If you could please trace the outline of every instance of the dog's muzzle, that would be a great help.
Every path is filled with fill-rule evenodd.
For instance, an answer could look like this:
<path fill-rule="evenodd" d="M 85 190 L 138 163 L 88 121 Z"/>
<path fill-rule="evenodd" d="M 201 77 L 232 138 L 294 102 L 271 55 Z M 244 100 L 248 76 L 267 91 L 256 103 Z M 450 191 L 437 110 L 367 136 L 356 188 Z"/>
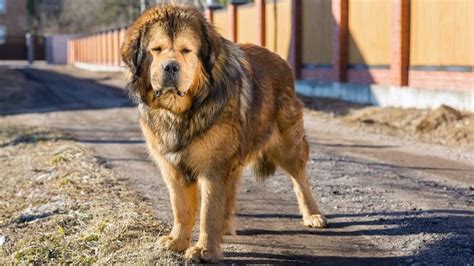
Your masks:
<path fill-rule="evenodd" d="M 175 90 L 178 95 L 182 97 L 186 94 L 185 93 L 177 89 L 177 83 L 179 79 L 180 66 L 178 62 L 175 60 L 169 60 L 165 62 L 164 62 L 162 66 L 163 68 L 163 84 L 162 88 L 156 91 L 155 94 L 158 97 L 162 95 L 164 90 Z"/>

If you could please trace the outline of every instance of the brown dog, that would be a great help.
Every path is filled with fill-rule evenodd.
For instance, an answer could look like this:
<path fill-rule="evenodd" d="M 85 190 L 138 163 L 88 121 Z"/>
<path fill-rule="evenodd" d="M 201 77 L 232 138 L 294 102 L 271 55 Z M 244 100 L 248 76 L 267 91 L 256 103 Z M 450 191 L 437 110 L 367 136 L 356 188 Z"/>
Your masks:
<path fill-rule="evenodd" d="M 168 5 L 160 5 L 144 13 L 129 29 L 122 50 L 122 57 L 131 70 L 130 93 L 139 105 L 140 122 L 149 150 L 160 169 L 169 191 L 174 217 L 174 224 L 170 235 L 161 238 L 160 243 L 166 248 L 176 251 L 186 251 L 185 257 L 189 260 L 214 262 L 222 258 L 221 243 L 223 233 L 235 233 L 233 218 L 237 182 L 245 165 L 252 164 L 258 178 L 264 178 L 273 174 L 278 165 L 291 176 L 305 226 L 325 228 L 326 220 L 320 212 L 309 187 L 305 168 L 308 158 L 308 145 L 304 134 L 302 104 L 296 97 L 292 72 L 286 62 L 277 55 L 264 48 L 248 44 L 238 45 L 221 37 L 205 19 L 198 9 Z M 195 246 L 189 247 L 196 216 L 200 208 L 200 236 Z"/>

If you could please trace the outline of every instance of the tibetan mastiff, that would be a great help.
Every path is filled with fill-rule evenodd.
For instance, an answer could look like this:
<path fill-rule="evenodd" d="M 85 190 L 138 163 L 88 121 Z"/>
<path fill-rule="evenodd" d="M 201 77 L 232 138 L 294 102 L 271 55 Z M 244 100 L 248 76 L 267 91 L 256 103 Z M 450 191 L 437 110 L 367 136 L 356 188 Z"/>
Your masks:
<path fill-rule="evenodd" d="M 305 168 L 308 160 L 309 148 L 304 132 L 303 119 L 303 104 L 296 96 L 292 71 L 286 62 L 276 54 L 264 48 L 249 44 L 236 44 L 220 36 L 199 10 L 192 7 L 168 5 L 159 5 L 143 13 L 128 30 L 121 51 L 123 60 L 130 70 L 129 91 L 132 98 L 137 102 L 140 116 L 139 121 L 150 153 L 160 170 L 169 191 L 174 220 L 171 234 L 160 239 L 161 246 L 176 251 L 185 251 L 186 260 L 215 262 L 222 258 L 221 244 L 224 234 L 236 234 L 233 222 L 237 184 L 244 167 L 251 164 L 258 178 L 265 178 L 273 174 L 279 166 L 291 176 L 304 224 L 311 227 L 325 227 L 326 221 L 312 195 Z M 190 247 L 192 233 L 198 211 L 200 216 L 200 234 L 197 243 Z"/>

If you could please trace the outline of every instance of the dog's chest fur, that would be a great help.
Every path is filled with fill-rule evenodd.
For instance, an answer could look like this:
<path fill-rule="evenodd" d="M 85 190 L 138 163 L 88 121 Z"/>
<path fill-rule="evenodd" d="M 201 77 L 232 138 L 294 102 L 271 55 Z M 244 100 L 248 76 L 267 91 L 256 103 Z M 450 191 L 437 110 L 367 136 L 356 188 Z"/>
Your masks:
<path fill-rule="evenodd" d="M 140 103 L 139 108 L 140 117 L 145 124 L 151 131 L 153 135 L 149 136 L 145 135 L 148 139 L 147 140 L 151 145 L 154 150 L 158 152 L 161 156 L 176 167 L 185 177 L 187 182 L 191 182 L 195 180 L 197 176 L 197 173 L 193 172 L 191 167 L 186 163 L 186 158 L 189 153 L 189 147 L 195 136 L 201 132 L 203 132 L 210 126 L 202 123 L 196 124 L 194 120 L 186 117 L 176 115 L 164 109 L 152 110 Z"/>
<path fill-rule="evenodd" d="M 163 155 L 169 153 L 173 153 L 181 150 L 182 142 L 182 136 L 180 128 L 182 127 L 183 122 L 181 118 L 175 115 L 168 111 L 164 110 L 158 110 L 152 111 L 142 103 L 138 107 L 141 118 L 145 124 L 153 133 L 153 148 L 158 149 L 159 153 Z"/>

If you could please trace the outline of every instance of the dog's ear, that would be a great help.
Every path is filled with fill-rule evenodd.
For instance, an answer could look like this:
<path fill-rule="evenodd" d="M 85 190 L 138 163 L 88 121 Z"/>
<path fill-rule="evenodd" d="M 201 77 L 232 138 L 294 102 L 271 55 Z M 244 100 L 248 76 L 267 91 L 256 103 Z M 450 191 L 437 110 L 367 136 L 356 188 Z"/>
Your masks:
<path fill-rule="evenodd" d="M 201 43 L 202 45 L 200 53 L 200 56 L 205 66 L 207 72 L 210 76 L 216 60 L 219 56 L 221 48 L 221 38 L 215 29 L 213 25 L 205 21 L 202 21 L 202 38 Z"/>
<path fill-rule="evenodd" d="M 121 49 L 121 53 L 122 59 L 126 65 L 130 68 L 131 73 L 136 77 L 140 76 L 141 66 L 145 53 L 144 49 L 142 46 L 142 32 L 132 27 L 126 32 L 125 40 L 123 44 Z"/>

